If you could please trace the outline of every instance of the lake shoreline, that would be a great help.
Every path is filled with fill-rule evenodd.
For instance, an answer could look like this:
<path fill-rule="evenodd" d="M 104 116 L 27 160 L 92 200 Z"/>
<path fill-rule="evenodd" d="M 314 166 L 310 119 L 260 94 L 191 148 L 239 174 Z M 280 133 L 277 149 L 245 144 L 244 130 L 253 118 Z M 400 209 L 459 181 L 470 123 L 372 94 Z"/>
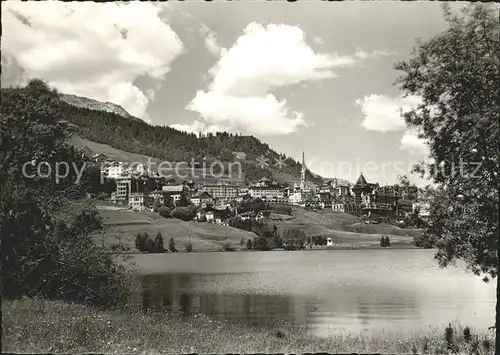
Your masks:
<path fill-rule="evenodd" d="M 220 249 L 222 250 L 193 250 L 189 252 L 183 251 L 185 250 L 180 250 L 177 252 L 166 251 L 165 253 L 148 253 L 135 251 L 125 252 L 110 252 L 111 254 L 120 255 L 131 255 L 154 254 L 176 254 L 199 253 L 214 253 L 241 252 L 296 252 L 319 251 L 346 250 L 379 250 L 377 249 L 386 250 L 402 250 L 413 249 L 417 250 L 428 249 L 435 249 L 433 248 L 424 248 L 418 247 L 412 244 L 395 244 L 388 247 L 382 247 L 376 244 L 370 245 L 364 245 L 362 246 L 353 244 L 351 245 L 347 244 L 344 246 L 320 247 L 310 249 L 308 248 L 297 250 L 293 250 L 291 251 L 283 249 L 275 249 L 266 251 L 242 249 L 226 250 Z"/>
<path fill-rule="evenodd" d="M 268 353 L 275 352 L 295 353 L 314 352 L 411 353 L 416 351 L 421 353 L 426 349 L 429 353 L 446 352 L 447 345 L 444 336 L 444 329 L 431 330 L 407 337 L 400 335 L 385 333 L 383 337 L 378 335 L 346 334 L 337 333 L 327 338 L 320 338 L 308 333 L 307 327 L 289 323 L 274 324 L 270 323 L 263 326 L 247 325 L 218 320 L 204 315 L 197 314 L 187 317 L 166 313 L 144 313 L 139 311 L 127 310 L 102 311 L 92 307 L 56 301 L 28 298 L 23 298 L 18 300 L 3 301 L 2 305 L 3 321 L 2 343 L 4 351 L 29 353 L 60 352 L 78 353 L 83 352 L 128 353 Z M 464 341 L 461 327 L 456 325 L 454 346 L 463 351 L 472 345 Z M 484 331 L 478 333 L 480 346 L 485 350 L 480 339 L 488 339 L 491 348 L 482 354 L 494 353 L 492 332 Z"/>

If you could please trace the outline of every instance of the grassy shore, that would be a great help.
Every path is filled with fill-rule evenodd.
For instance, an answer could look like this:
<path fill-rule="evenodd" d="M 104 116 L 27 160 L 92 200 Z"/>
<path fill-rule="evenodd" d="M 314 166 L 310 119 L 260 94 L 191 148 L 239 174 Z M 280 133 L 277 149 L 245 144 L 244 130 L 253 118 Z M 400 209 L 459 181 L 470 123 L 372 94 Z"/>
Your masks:
<path fill-rule="evenodd" d="M 30 353 L 82 352 L 127 353 L 263 353 L 279 352 L 290 353 L 318 352 L 407 353 L 446 353 L 447 345 L 443 330 L 430 331 L 425 334 L 416 334 L 410 337 L 404 337 L 386 333 L 382 336 L 367 336 L 352 334 L 333 334 L 328 338 L 318 338 L 308 334 L 306 327 L 293 324 L 269 324 L 265 326 L 250 326 L 218 321 L 202 315 L 184 317 L 175 314 L 153 313 L 149 314 L 128 310 L 102 311 L 86 306 L 46 300 L 26 298 L 2 303 L 3 323 L 2 343 L 4 351 Z M 464 342 L 463 330 L 456 328 L 453 342 L 461 354 L 470 353 L 475 338 L 470 342 Z M 484 349 L 483 340 L 487 334 L 480 334 L 478 343 L 481 354 L 493 353 L 494 340 L 489 337 L 490 349 Z"/>

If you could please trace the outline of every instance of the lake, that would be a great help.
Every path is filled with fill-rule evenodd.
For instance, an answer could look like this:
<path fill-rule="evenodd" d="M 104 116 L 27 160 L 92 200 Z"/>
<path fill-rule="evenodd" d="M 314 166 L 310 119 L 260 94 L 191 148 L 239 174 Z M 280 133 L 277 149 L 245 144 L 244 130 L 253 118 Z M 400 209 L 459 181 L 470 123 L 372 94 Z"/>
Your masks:
<path fill-rule="evenodd" d="M 451 321 L 483 330 L 494 324 L 495 298 L 495 283 L 484 284 L 481 278 L 465 272 L 464 267 L 439 268 L 433 258 L 434 250 L 406 249 L 401 250 L 375 249 L 371 250 L 331 250 L 278 252 L 227 252 L 136 255 L 132 259 L 141 270 L 142 291 L 131 296 L 131 303 L 137 307 L 173 311 L 188 315 L 202 313 L 230 321 L 260 324 L 273 320 L 292 322 L 308 325 L 311 331 L 320 336 L 341 331 L 356 333 L 360 332 L 409 334 L 434 327 L 444 327 Z"/>

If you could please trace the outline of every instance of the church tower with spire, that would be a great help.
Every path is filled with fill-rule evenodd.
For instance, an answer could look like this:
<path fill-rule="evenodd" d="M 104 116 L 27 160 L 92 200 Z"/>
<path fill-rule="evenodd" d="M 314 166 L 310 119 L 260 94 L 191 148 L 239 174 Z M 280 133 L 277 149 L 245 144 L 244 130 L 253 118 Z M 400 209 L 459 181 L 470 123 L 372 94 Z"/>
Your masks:
<path fill-rule="evenodd" d="M 306 168 L 307 170 L 305 163 L 305 155 L 303 151 L 302 157 L 301 174 L 300 188 L 302 191 L 306 189 Z"/>

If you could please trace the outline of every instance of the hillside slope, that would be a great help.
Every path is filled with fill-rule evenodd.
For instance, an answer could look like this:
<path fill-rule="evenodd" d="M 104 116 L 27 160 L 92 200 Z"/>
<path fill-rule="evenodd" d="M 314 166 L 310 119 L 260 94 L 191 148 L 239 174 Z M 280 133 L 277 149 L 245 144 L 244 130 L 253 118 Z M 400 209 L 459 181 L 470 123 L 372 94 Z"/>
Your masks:
<path fill-rule="evenodd" d="M 146 165 L 151 160 L 151 169 L 156 172 L 161 160 L 159 159 L 144 155 L 127 152 L 119 149 L 114 148 L 106 144 L 96 143 L 83 138 L 77 135 L 73 135 L 69 142 L 79 149 L 86 148 L 97 154 L 98 153 L 105 154 L 110 160 L 126 162 L 127 163 L 142 163 Z M 193 168 L 181 166 L 174 169 L 162 169 L 162 175 L 167 179 L 172 178 L 179 180 L 193 180 L 194 182 L 215 183 L 216 181 L 239 185 L 243 184 L 243 177 L 237 174 L 224 174 L 213 177 L 210 174 L 207 169 L 199 168 L 191 169 Z"/>
<path fill-rule="evenodd" d="M 293 218 L 289 218 L 278 221 L 272 221 L 273 224 L 277 225 L 280 231 L 286 229 L 297 228 L 303 231 L 310 236 L 316 235 L 327 236 L 345 241 L 366 240 L 375 240 L 378 242 L 382 235 L 388 235 L 396 240 L 411 243 L 414 236 L 420 235 L 420 230 L 406 229 L 402 229 L 396 226 L 388 224 L 361 224 L 358 217 L 345 213 L 337 213 L 332 211 L 326 210 L 318 212 L 308 211 L 301 208 L 293 208 Z"/>
<path fill-rule="evenodd" d="M 78 135 L 82 144 L 97 153 L 109 151 L 104 145 L 130 154 L 172 162 L 189 162 L 193 160 L 199 164 L 203 162 L 209 164 L 214 161 L 221 161 L 226 163 L 237 161 L 241 163 L 244 179 L 257 180 L 264 176 L 293 185 L 300 177 L 301 165 L 293 159 L 275 151 L 255 137 L 221 132 L 195 135 L 191 133 L 182 132 L 167 126 L 154 126 L 132 116 L 119 106 L 111 103 L 104 103 L 94 100 L 67 94 L 60 94 L 62 109 L 69 122 L 78 126 Z M 318 184 L 323 183 L 323 178 L 307 171 L 307 179 Z M 263 169 L 257 165 L 256 161 L 261 156 L 266 157 L 271 165 Z M 283 159 L 286 165 L 280 170 L 275 169 L 272 165 L 277 158 Z"/>
<path fill-rule="evenodd" d="M 108 245 L 119 244 L 126 245 L 131 249 L 135 248 L 135 238 L 138 233 L 148 233 L 153 239 L 159 231 L 161 232 L 164 240 L 164 244 L 167 248 L 169 238 L 173 236 L 177 249 L 184 250 L 184 245 L 189 241 L 192 243 L 193 251 L 217 251 L 221 250 L 224 243 L 228 243 L 235 249 L 240 248 L 240 242 L 243 237 L 244 241 L 257 237 L 254 233 L 230 227 L 209 223 L 186 222 L 176 219 L 167 219 L 152 212 L 136 212 L 128 210 L 118 210 L 104 209 L 100 207 L 99 212 L 107 228 L 104 239 L 98 241 Z"/>

